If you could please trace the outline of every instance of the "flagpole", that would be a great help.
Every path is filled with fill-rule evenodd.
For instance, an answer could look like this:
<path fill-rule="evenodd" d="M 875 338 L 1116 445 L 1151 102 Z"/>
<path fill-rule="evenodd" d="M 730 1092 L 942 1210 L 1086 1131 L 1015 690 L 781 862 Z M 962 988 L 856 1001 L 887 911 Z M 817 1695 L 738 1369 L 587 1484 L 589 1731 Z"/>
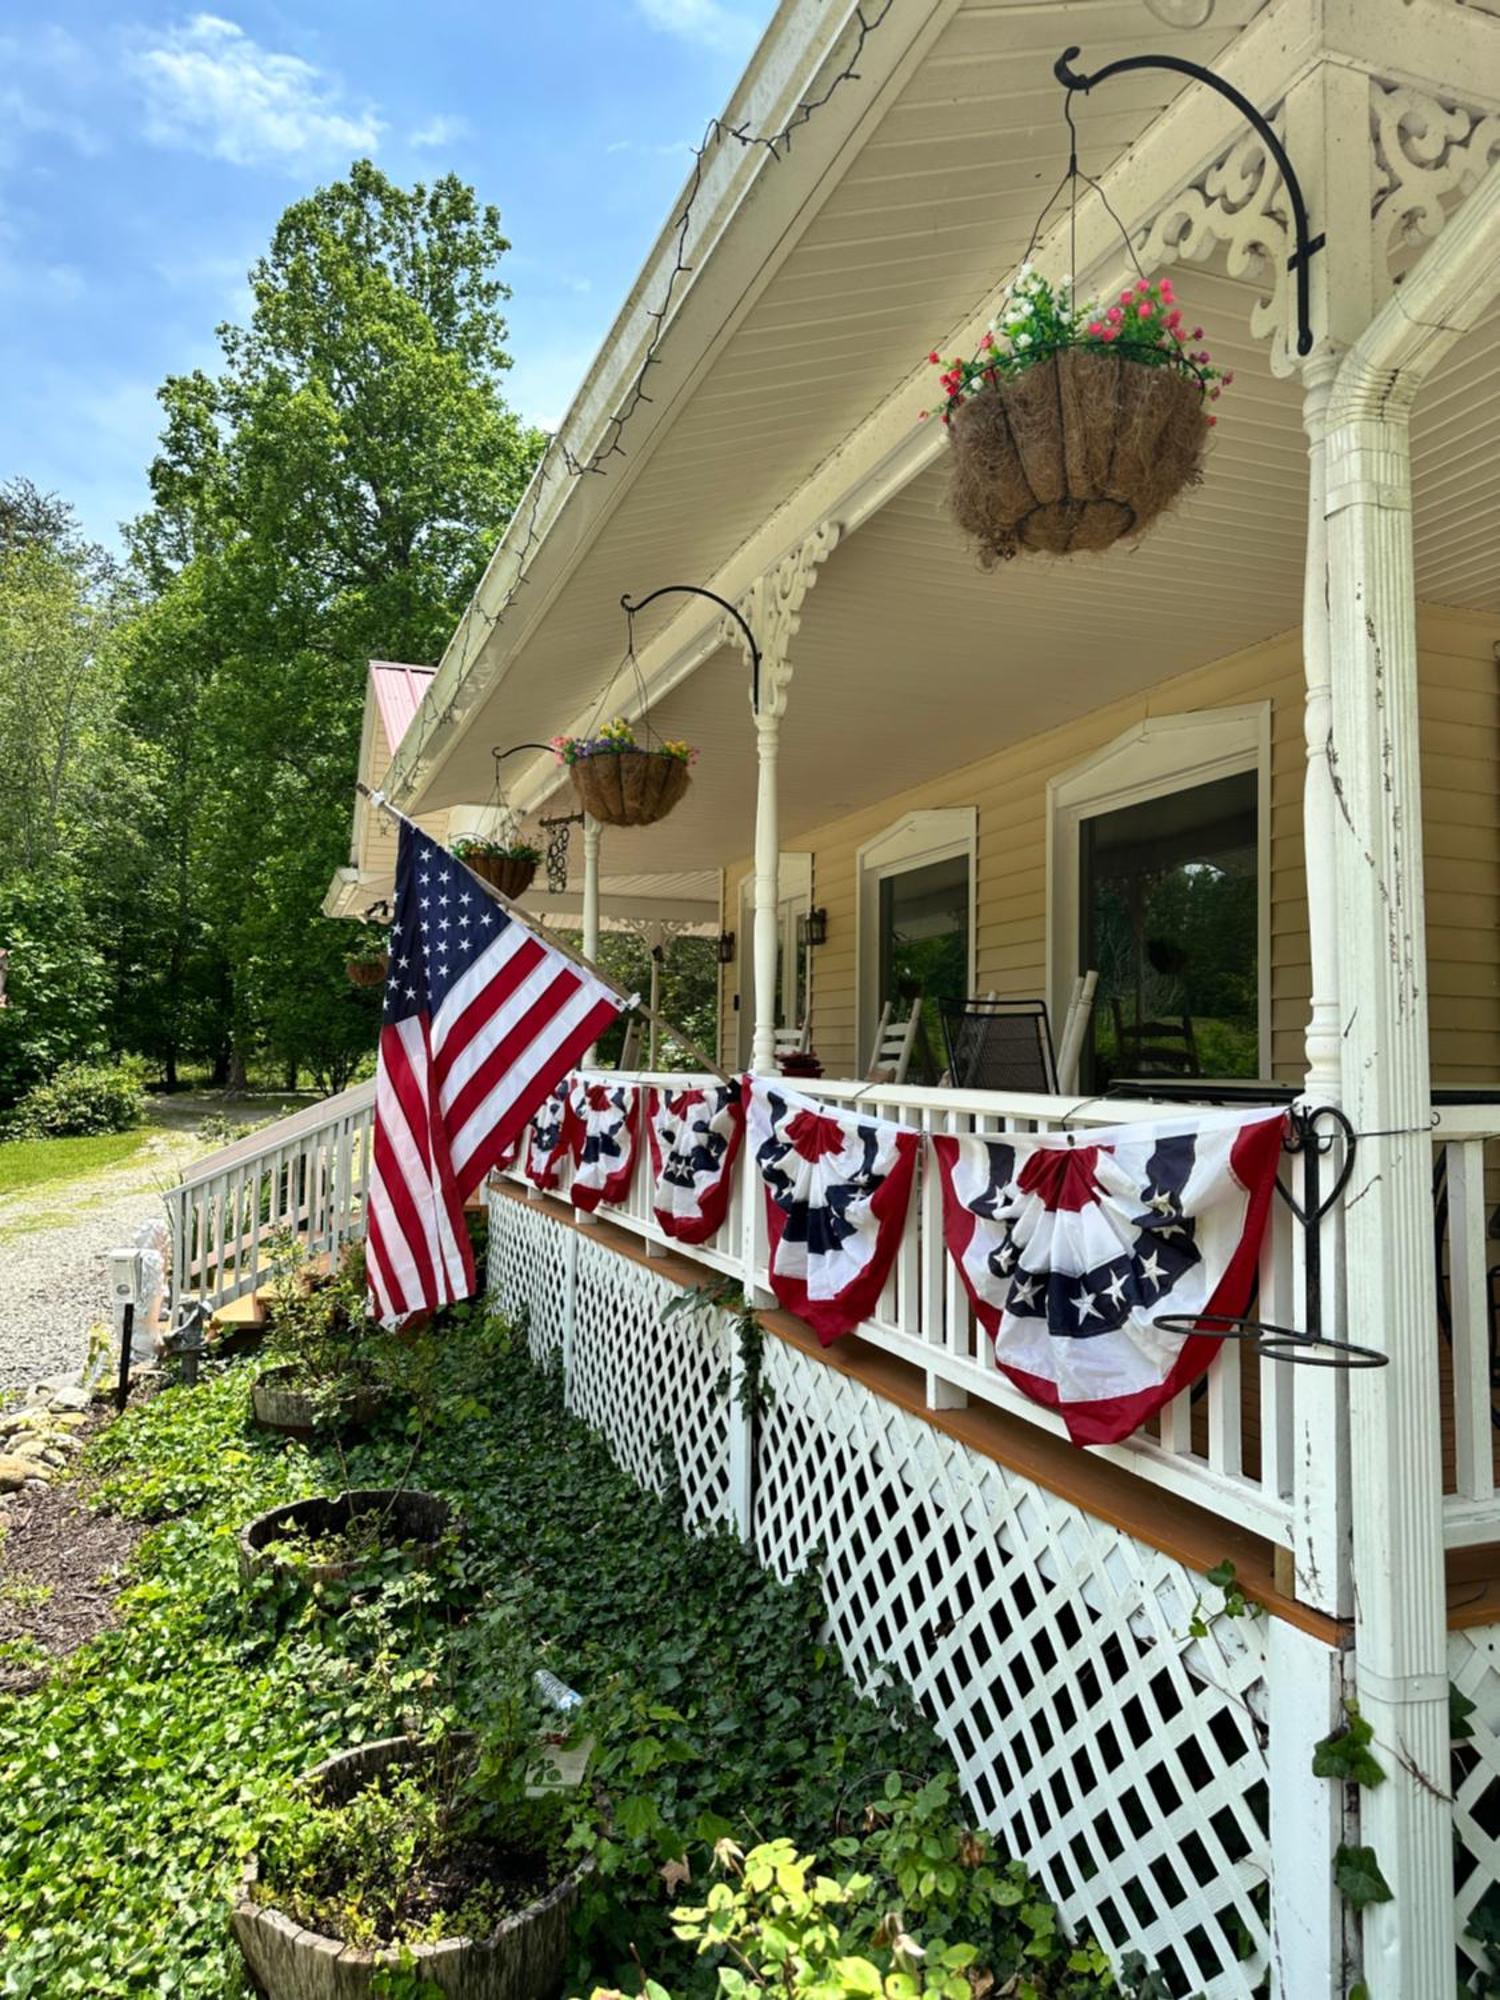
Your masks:
<path fill-rule="evenodd" d="M 655 1009 L 639 1000 L 639 995 L 627 995 L 600 966 L 481 877 L 475 876 L 475 882 L 497 903 L 522 924 L 545 939 L 558 952 L 589 973 L 614 994 L 626 1010 L 638 1012 L 679 1045 L 705 1069 L 727 1084 L 734 1081 L 693 1039 Z M 356 789 L 378 811 L 395 822 L 422 831 L 409 817 L 392 805 L 382 792 L 359 779 Z"/>

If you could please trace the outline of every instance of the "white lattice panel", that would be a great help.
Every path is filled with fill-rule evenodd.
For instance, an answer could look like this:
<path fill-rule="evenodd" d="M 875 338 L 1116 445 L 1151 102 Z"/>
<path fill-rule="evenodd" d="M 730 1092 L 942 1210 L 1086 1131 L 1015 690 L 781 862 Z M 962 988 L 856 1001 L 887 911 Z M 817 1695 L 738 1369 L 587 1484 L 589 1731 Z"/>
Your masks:
<path fill-rule="evenodd" d="M 529 1343 L 533 1359 L 542 1364 L 561 1351 L 564 1328 L 567 1278 L 566 1267 L 568 1232 L 538 1205 L 492 1193 L 489 1204 L 488 1292 L 497 1310 L 512 1319 L 525 1312 L 529 1323 Z"/>
<path fill-rule="evenodd" d="M 660 1493 L 665 1484 L 662 1443 L 669 1445 L 685 1495 L 685 1521 L 692 1526 L 715 1525 L 729 1520 L 729 1410 L 724 1389 L 731 1358 L 730 1326 L 722 1314 L 678 1314 L 664 1322 L 661 1313 L 680 1288 L 642 1263 L 622 1257 L 583 1233 L 578 1240 L 576 1323 L 569 1370 L 570 1398 L 575 1412 L 604 1435 L 616 1460 L 644 1486 Z"/>
<path fill-rule="evenodd" d="M 770 1340 L 766 1376 L 775 1401 L 762 1426 L 756 1514 L 758 1553 L 784 1577 L 820 1553 L 830 1625 L 851 1673 L 868 1685 L 894 1672 L 908 1683 L 952 1750 L 970 1800 L 1012 1853 L 1026 1857 L 1075 1924 L 1086 1925 L 1115 1950 L 1138 1948 L 1180 1995 L 1253 1996 L 1266 1969 L 1268 1853 L 1264 1635 L 1254 1621 L 1216 1619 L 1202 1643 L 1187 1636 L 1200 1584 L 1185 1568 L 1003 1468 L 815 1360 Z"/>
<path fill-rule="evenodd" d="M 1470 1972 L 1477 1966 L 1492 1971 L 1484 1946 L 1466 1934 L 1481 1904 L 1487 1917 L 1500 1913 L 1500 1626 L 1491 1625 L 1449 1633 L 1449 1672 L 1452 1683 L 1477 1706 L 1467 1720 L 1473 1737 L 1454 1746 L 1452 1764 L 1455 1829 L 1455 1930 L 1461 1971 Z"/>

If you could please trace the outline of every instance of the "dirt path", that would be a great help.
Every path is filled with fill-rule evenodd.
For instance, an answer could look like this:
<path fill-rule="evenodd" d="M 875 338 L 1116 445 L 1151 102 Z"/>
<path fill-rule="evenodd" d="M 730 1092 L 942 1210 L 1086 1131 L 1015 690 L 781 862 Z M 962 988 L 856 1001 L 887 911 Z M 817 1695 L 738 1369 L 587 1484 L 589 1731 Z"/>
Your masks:
<path fill-rule="evenodd" d="M 261 1123 L 307 1101 L 257 1098 L 226 1101 L 220 1094 L 177 1096 L 151 1100 L 146 1146 L 118 1166 L 78 1180 L 53 1182 L 0 1199 L 0 1391 L 29 1386 L 41 1378 L 77 1366 L 84 1357 L 89 1327 L 107 1313 L 107 1256 L 112 1249 L 130 1245 L 140 1225 L 163 1217 L 163 1197 L 190 1163 L 223 1143 L 197 1136 L 205 1118 L 218 1113 L 238 1123 Z"/>

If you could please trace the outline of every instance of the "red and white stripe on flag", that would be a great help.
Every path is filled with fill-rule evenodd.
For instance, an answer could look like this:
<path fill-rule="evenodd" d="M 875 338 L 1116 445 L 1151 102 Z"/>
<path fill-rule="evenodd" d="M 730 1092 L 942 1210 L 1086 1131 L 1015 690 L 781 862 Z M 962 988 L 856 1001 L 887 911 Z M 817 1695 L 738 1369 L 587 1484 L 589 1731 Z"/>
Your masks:
<path fill-rule="evenodd" d="M 593 1213 L 601 1204 L 616 1205 L 625 1200 L 632 1180 L 636 1154 L 638 1097 L 634 1084 L 575 1078 L 570 1086 L 571 1148 L 574 1165 L 569 1196 L 575 1207 Z"/>
<path fill-rule="evenodd" d="M 744 1091 L 738 1081 L 709 1087 L 692 1087 L 673 1093 L 653 1088 L 648 1095 L 647 1126 L 653 1176 L 653 1211 L 666 1236 L 692 1246 L 708 1241 L 724 1223 L 732 1192 L 732 1171 L 743 1137 L 745 1125 Z"/>
<path fill-rule="evenodd" d="M 602 981 L 543 941 L 518 918 L 500 908 L 462 863 L 408 822 L 401 827 L 395 905 L 377 1074 L 375 1128 L 367 1213 L 367 1268 L 373 1309 L 388 1324 L 472 1295 L 476 1279 L 463 1210 L 464 1200 L 515 1143 L 546 1096 L 620 1013 L 622 1002 Z"/>
<path fill-rule="evenodd" d="M 855 1328 L 875 1311 L 905 1225 L 920 1143 L 917 1130 L 814 1101 L 765 1078 L 750 1078 L 748 1121 L 751 1151 L 765 1187 L 770 1249 L 770 1285 L 781 1304 L 814 1330 L 825 1345 Z"/>
<path fill-rule="evenodd" d="M 945 1240 L 1002 1371 L 1031 1399 L 1060 1413 L 1075 1444 L 1108 1444 L 1125 1438 L 1207 1369 L 1222 1342 L 1209 1334 L 1171 1332 L 1156 1324 L 1163 1318 L 1243 1314 L 1250 1300 L 1279 1163 L 1286 1114 L 1270 1110 L 1204 1112 L 1077 1135 L 971 1137 L 932 1136 L 942 1182 Z"/>

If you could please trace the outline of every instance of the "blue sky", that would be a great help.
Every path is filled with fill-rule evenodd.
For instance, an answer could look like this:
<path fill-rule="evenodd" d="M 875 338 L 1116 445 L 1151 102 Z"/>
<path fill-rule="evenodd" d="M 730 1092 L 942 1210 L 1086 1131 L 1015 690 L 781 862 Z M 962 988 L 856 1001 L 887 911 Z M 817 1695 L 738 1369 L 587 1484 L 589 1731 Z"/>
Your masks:
<path fill-rule="evenodd" d="M 166 374 L 216 363 L 215 325 L 246 315 L 245 275 L 285 204 L 366 153 L 402 182 L 453 169 L 501 207 L 509 239 L 511 401 L 536 422 L 557 422 L 668 210 L 708 117 L 721 108 L 772 9 L 772 0 L 543 0 L 343 0 L 285 6 L 253 0 L 216 10 L 58 0 L 28 26 L 15 0 L 0 8 L 0 477 L 23 473 L 75 502 L 90 533 L 113 543 L 119 521 L 141 509 L 158 421 L 155 391 Z"/>

